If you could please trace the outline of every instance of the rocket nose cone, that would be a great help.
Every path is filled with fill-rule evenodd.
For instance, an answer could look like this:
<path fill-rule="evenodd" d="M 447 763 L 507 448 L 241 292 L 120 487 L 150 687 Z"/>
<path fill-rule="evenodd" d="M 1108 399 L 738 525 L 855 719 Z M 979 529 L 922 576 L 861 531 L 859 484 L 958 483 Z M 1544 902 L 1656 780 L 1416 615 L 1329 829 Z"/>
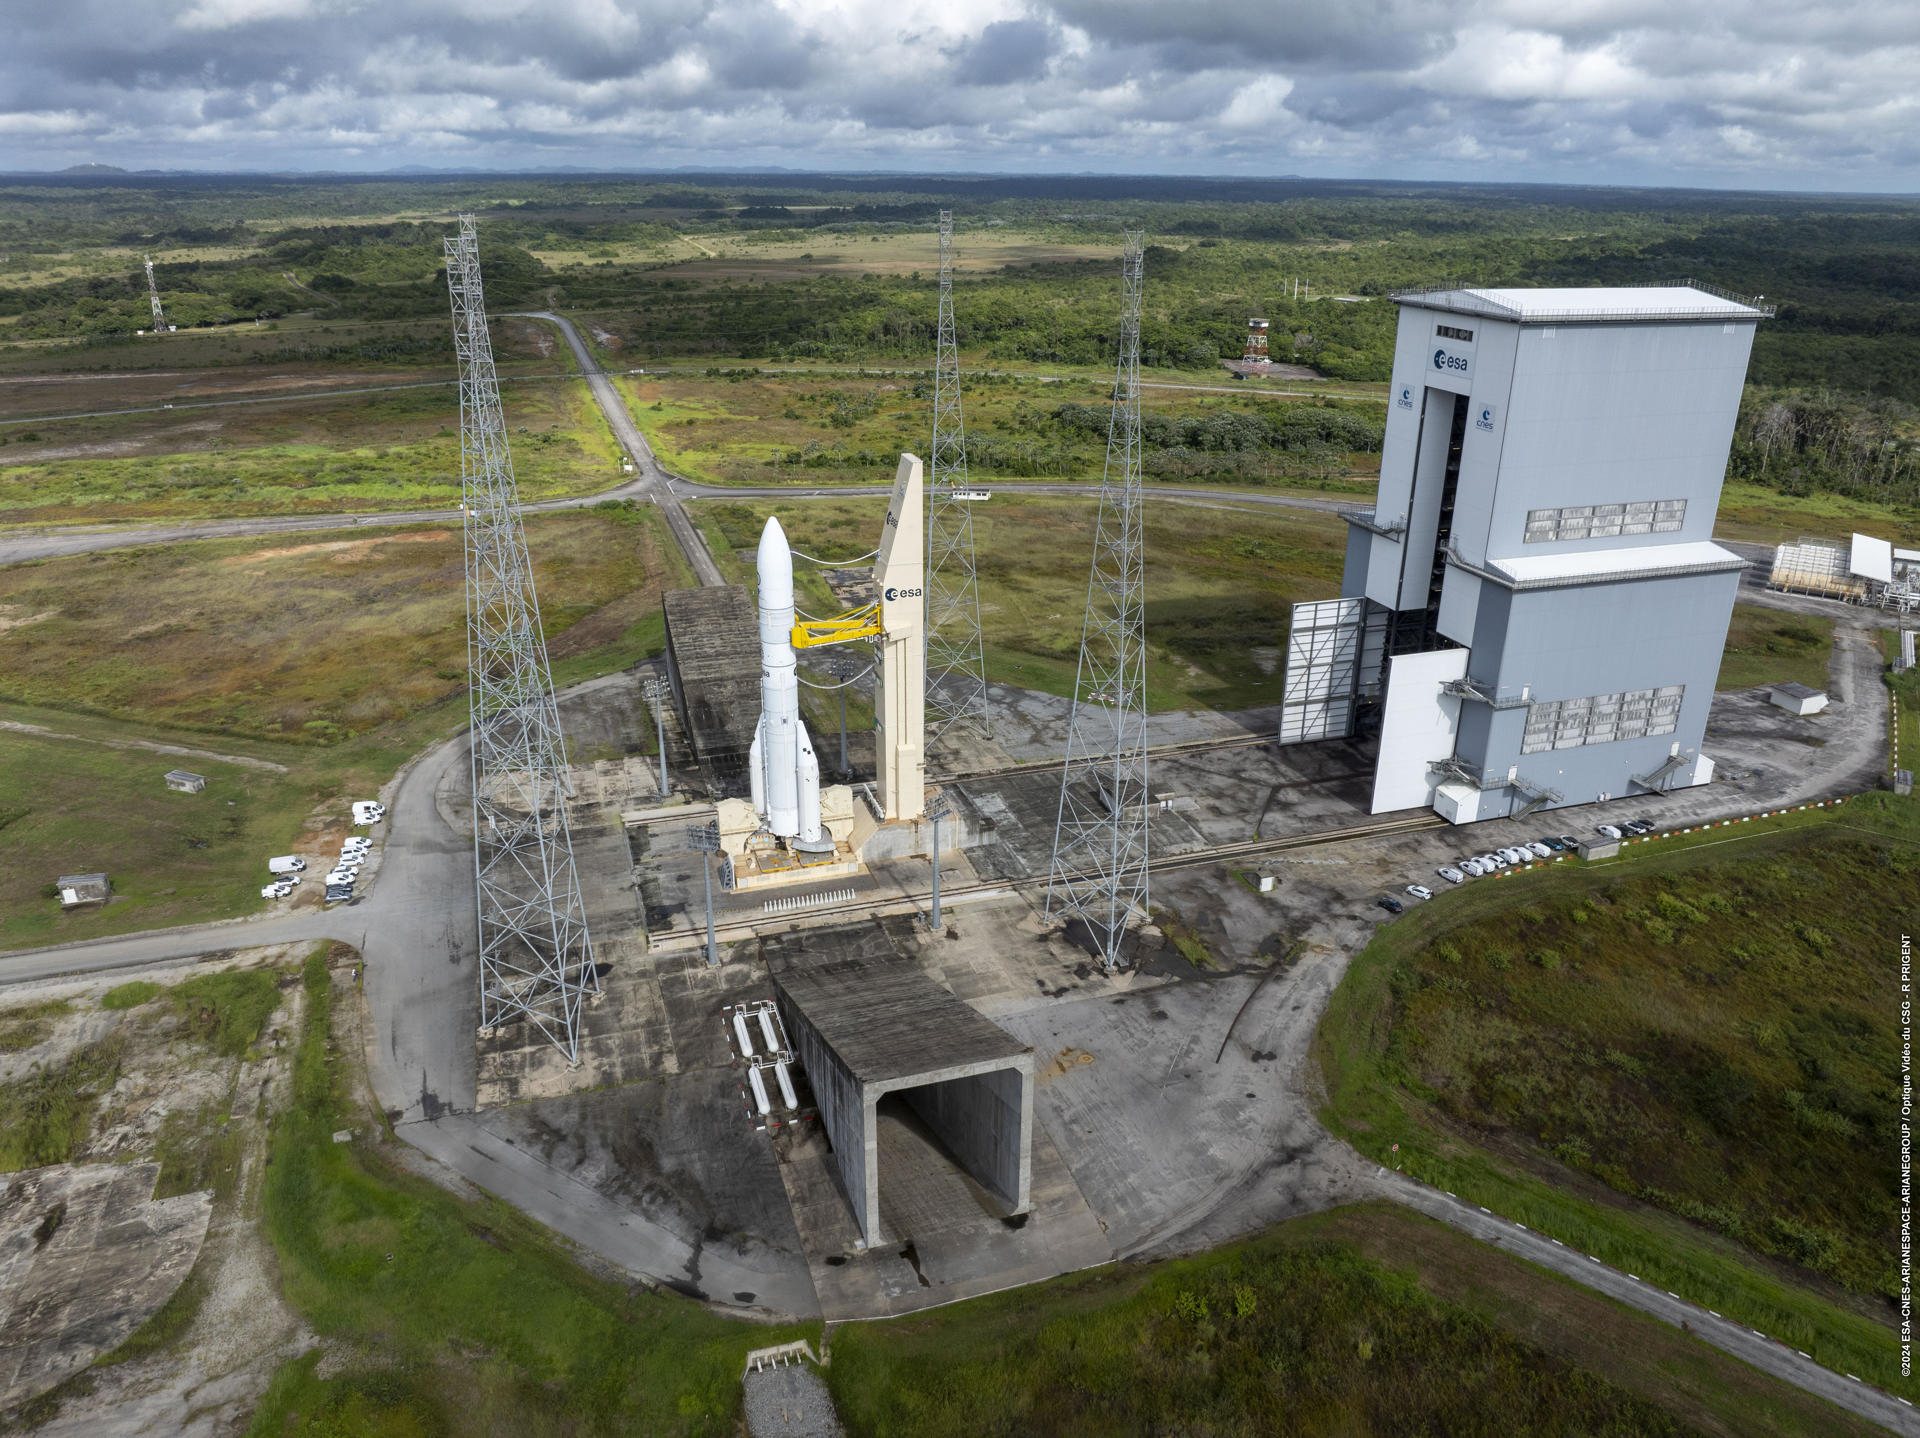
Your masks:
<path fill-rule="evenodd" d="M 757 549 L 756 566 L 762 607 L 779 608 L 792 605 L 793 599 L 792 561 L 790 548 L 785 534 L 776 517 L 769 517 Z"/>

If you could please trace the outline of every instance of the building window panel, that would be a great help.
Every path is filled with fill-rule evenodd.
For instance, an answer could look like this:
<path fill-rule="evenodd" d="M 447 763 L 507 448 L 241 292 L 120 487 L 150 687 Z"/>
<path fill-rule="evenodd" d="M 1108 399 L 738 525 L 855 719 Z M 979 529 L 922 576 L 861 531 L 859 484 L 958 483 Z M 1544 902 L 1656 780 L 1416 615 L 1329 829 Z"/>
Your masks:
<path fill-rule="evenodd" d="M 1535 703 L 1529 706 L 1520 749 L 1523 755 L 1675 733 L 1684 698 L 1684 686 L 1677 685 Z"/>
<path fill-rule="evenodd" d="M 1661 500 L 1529 510 L 1524 531 L 1524 543 L 1545 543 L 1680 531 L 1684 526 L 1687 500 Z"/>

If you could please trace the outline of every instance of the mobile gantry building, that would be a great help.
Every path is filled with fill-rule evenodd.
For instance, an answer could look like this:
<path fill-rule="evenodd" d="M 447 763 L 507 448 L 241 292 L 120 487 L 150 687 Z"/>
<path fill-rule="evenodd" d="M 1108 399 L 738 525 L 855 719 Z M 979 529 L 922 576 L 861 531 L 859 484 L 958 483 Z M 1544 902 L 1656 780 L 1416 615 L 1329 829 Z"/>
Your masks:
<path fill-rule="evenodd" d="M 1350 736 L 1379 729 L 1373 812 L 1427 805 L 1457 823 L 1707 782 L 1714 766 L 1700 749 L 1743 560 L 1710 539 L 1756 324 L 1770 309 L 1696 285 L 1657 288 L 1441 289 L 1403 293 L 1377 508 L 1351 516 L 1341 600 L 1297 605 L 1291 632 L 1281 742 Z"/>

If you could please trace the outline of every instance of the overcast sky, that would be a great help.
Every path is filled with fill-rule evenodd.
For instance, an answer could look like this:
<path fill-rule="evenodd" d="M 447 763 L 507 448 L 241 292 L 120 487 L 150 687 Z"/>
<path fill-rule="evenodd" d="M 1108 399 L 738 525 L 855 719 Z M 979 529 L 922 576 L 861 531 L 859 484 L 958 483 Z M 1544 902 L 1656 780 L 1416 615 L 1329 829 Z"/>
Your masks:
<path fill-rule="evenodd" d="M 1051 0 L 41 0 L 0 0 L 0 169 L 44 169 L 92 160 L 132 168 L 382 169 L 400 165 L 673 167 L 685 165 L 1356 176 L 1920 191 L 1920 0 Z"/>

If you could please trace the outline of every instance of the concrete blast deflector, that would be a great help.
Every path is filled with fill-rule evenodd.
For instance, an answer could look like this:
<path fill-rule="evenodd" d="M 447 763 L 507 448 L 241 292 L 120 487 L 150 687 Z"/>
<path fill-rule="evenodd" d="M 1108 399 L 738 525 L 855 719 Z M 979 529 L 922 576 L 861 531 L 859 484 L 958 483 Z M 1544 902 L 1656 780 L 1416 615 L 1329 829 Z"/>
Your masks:
<path fill-rule="evenodd" d="M 912 964 L 855 960 L 776 974 L 776 1000 L 791 1039 L 808 1074 L 856 1222 L 869 1246 L 891 1237 L 881 1232 L 876 1107 L 881 1096 L 897 1091 L 972 1176 L 1005 1205 L 1007 1216 L 1030 1210 L 1034 1064 L 1032 1050 L 980 1015 Z"/>

